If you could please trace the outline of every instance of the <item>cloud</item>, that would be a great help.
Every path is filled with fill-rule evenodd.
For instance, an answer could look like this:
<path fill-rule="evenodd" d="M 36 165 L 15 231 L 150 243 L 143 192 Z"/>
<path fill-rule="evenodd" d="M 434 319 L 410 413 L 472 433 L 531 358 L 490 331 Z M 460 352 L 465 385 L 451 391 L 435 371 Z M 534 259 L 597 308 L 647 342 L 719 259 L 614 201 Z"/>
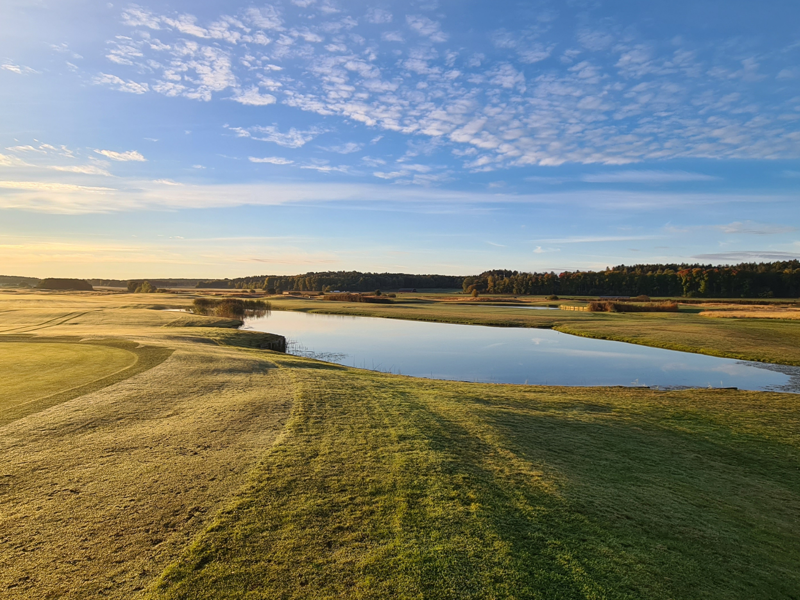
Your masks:
<path fill-rule="evenodd" d="M 126 81 L 116 76 L 108 74 L 103 73 L 93 78 L 93 83 L 100 85 L 106 85 L 120 91 L 136 94 L 145 94 L 149 89 L 148 83 L 139 83 L 132 81 Z"/>
<path fill-rule="evenodd" d="M 0 188 L 17 190 L 50 192 L 73 193 L 103 193 L 116 191 L 114 189 L 105 187 L 88 186 L 59 183 L 54 183 L 38 181 L 0 181 Z"/>
<path fill-rule="evenodd" d="M 752 221 L 745 221 L 743 222 L 733 222 L 726 225 L 717 226 L 718 229 L 727 234 L 741 234 L 770 235 L 779 234 L 792 232 L 798 229 L 791 226 L 785 226 L 770 224 L 759 223 Z"/>
<path fill-rule="evenodd" d="M 420 35 L 428 38 L 434 42 L 447 42 L 448 36 L 441 31 L 441 27 L 439 23 L 424 16 L 407 15 L 406 21 L 410 28 L 417 32 Z"/>
<path fill-rule="evenodd" d="M 392 22 L 393 18 L 391 13 L 385 10 L 377 8 L 370 8 L 366 14 L 366 19 L 369 23 L 376 24 L 386 24 Z"/>
<path fill-rule="evenodd" d="M 273 104 L 276 102 L 276 97 L 270 94 L 260 94 L 258 88 L 252 87 L 244 91 L 241 91 L 235 95 L 232 99 L 237 102 L 245 105 L 256 106 L 263 106 Z"/>
<path fill-rule="evenodd" d="M 694 259 L 704 261 L 735 262 L 753 262 L 776 261 L 787 261 L 800 259 L 800 252 L 793 253 L 765 250 L 767 251 L 737 251 L 721 253 L 701 254 L 691 257 Z"/>
<path fill-rule="evenodd" d="M 279 157 L 265 157 L 261 158 L 253 157 L 249 157 L 249 161 L 255 163 L 267 163 L 277 165 L 289 165 L 294 163 L 294 161 L 285 158 Z"/>
<path fill-rule="evenodd" d="M 536 240 L 536 242 L 544 244 L 558 244 L 581 243 L 601 243 L 625 241 L 633 241 L 659 239 L 664 236 L 656 236 L 648 235 L 646 236 L 573 236 L 561 238 L 543 239 Z"/>
<path fill-rule="evenodd" d="M 581 181 L 593 183 L 660 183 L 683 182 L 712 181 L 717 180 L 720 178 L 703 174 L 683 171 L 661 171 L 649 170 L 633 171 L 632 170 L 619 172 L 594 174 L 581 176 Z"/>
<path fill-rule="evenodd" d="M 10 155 L 0 154 L 0 166 L 7 167 L 27 166 L 31 166 L 30 164 L 15 156 Z"/>
<path fill-rule="evenodd" d="M 275 143 L 281 146 L 291 148 L 300 148 L 325 131 L 317 128 L 311 128 L 307 130 L 299 130 L 291 127 L 288 132 L 284 133 L 280 132 L 276 126 L 256 126 L 249 128 L 230 127 L 231 131 L 236 132 L 237 136 L 251 138 L 255 140 Z"/>
<path fill-rule="evenodd" d="M 137 151 L 116 152 L 109 150 L 96 150 L 93 151 L 114 161 L 125 162 L 133 161 L 136 162 L 144 162 L 147 160 Z"/>
<path fill-rule="evenodd" d="M 360 144 L 353 142 L 347 142 L 347 143 L 335 146 L 325 147 L 322 149 L 341 154 L 348 154 L 360 151 L 362 147 Z"/>
<path fill-rule="evenodd" d="M 20 75 L 25 74 L 31 74 L 39 72 L 29 67 L 17 65 L 9 63 L 0 64 L 0 69 L 12 72 Z"/>
<path fill-rule="evenodd" d="M 90 175 L 111 176 L 111 173 L 104 169 L 95 165 L 85 165 L 65 166 L 53 165 L 48 168 L 59 171 Z"/>

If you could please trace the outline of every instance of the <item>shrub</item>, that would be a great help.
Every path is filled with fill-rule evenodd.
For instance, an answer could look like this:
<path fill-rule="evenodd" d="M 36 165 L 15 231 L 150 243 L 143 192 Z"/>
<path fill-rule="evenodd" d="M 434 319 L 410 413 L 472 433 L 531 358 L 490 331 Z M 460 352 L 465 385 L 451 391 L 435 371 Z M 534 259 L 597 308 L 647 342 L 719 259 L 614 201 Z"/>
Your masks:
<path fill-rule="evenodd" d="M 193 304 L 193 313 L 200 315 L 212 315 L 226 318 L 239 319 L 250 316 L 260 317 L 267 315 L 271 308 L 270 303 L 262 300 L 248 300 L 244 301 L 236 298 L 227 298 L 222 300 L 218 300 L 203 298 L 196 298 Z"/>
<path fill-rule="evenodd" d="M 678 305 L 674 302 L 669 302 L 657 304 L 651 304 L 646 306 L 619 302 L 607 301 L 594 301 L 589 303 L 588 307 L 590 312 L 678 312 Z"/>
<path fill-rule="evenodd" d="M 648 303 L 651 302 L 651 298 L 649 296 L 645 295 L 639 295 L 631 299 L 632 301 L 637 302 L 644 302 Z"/>
<path fill-rule="evenodd" d="M 551 296 L 547 296 L 546 299 L 549 300 L 553 301 L 554 300 L 559 300 L 559 297 L 556 295 L 549 295 Z"/>

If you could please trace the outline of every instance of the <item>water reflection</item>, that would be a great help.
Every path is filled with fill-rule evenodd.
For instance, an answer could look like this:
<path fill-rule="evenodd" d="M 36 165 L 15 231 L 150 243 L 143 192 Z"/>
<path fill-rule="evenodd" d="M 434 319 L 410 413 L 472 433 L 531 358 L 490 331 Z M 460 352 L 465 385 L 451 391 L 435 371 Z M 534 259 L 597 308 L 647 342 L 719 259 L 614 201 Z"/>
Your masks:
<path fill-rule="evenodd" d="M 800 368 L 766 365 L 601 340 L 582 338 L 544 329 L 486 327 L 345 316 L 321 315 L 276 310 L 266 317 L 246 319 L 245 328 L 281 334 L 289 341 L 288 352 L 355 367 L 429 378 L 502 383 L 584 386 L 599 385 L 645 386 L 665 388 L 686 387 L 737 387 L 741 389 L 789 391 L 800 379 Z"/>

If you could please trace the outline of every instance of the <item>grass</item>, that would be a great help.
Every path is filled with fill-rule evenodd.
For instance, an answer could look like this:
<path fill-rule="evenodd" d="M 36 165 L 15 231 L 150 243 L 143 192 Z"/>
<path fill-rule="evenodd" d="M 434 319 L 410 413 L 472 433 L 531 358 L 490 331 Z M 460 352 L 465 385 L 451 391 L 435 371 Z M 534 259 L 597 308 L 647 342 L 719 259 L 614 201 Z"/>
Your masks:
<path fill-rule="evenodd" d="M 4 598 L 519 598 L 796 598 L 800 583 L 800 419 L 796 395 L 722 390 L 658 391 L 634 388 L 559 388 L 432 381 L 358 370 L 258 349 L 264 335 L 222 327 L 236 322 L 151 310 L 147 299 L 101 294 L 0 294 L 0 361 L 10 364 L 23 355 L 28 369 L 45 368 L 55 356 L 65 365 L 95 365 L 95 375 L 109 377 L 102 364 L 114 357 L 121 379 L 0 424 L 0 589 Z M 645 336 L 648 343 L 703 343 L 715 350 L 791 354 L 792 322 L 700 318 L 695 313 L 614 315 L 552 311 L 559 321 L 585 335 Z M 87 369 L 77 367 L 45 388 L 6 378 L 3 399 L 33 397 L 87 386 Z M 408 314 L 501 319 L 503 308 L 471 306 L 445 311 L 433 303 L 388 306 Z M 152 348 L 162 358 L 131 374 L 120 357 Z M 552 318 L 519 310 L 528 325 Z"/>

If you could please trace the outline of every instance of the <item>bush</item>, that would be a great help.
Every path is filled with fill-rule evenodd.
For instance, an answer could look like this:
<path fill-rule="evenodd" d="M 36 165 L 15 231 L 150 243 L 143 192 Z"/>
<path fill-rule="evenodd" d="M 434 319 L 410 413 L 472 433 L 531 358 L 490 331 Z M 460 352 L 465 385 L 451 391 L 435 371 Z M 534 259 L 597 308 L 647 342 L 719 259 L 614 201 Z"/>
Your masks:
<path fill-rule="evenodd" d="M 193 312 L 198 315 L 215 316 L 240 320 L 246 317 L 259 317 L 264 316 L 269 313 L 271 307 L 270 303 L 262 300 L 248 300 L 244 301 L 236 298 L 227 298 L 222 300 L 218 300 L 203 298 L 196 298 L 193 304 Z"/>
<path fill-rule="evenodd" d="M 639 295 L 631 299 L 632 301 L 636 302 L 640 302 L 647 303 L 651 302 L 651 298 L 649 296 L 645 295 Z"/>
<path fill-rule="evenodd" d="M 553 301 L 555 300 L 559 300 L 559 297 L 556 295 L 549 295 L 551 296 L 547 296 L 546 299 L 549 300 Z"/>
<path fill-rule="evenodd" d="M 646 306 L 619 302 L 607 301 L 594 301 L 589 303 L 588 307 L 590 312 L 678 312 L 678 305 L 674 302 L 669 302 L 657 304 L 651 304 Z"/>

